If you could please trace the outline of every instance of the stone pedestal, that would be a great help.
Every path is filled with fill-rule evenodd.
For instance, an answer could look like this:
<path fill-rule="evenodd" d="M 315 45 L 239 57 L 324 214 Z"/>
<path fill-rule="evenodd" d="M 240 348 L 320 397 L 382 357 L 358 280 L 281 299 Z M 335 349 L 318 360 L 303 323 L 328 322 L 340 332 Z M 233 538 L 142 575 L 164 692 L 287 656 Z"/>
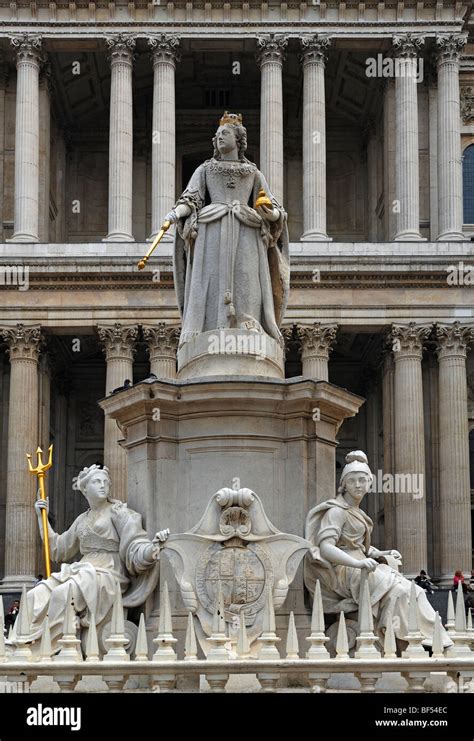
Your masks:
<path fill-rule="evenodd" d="M 238 489 L 248 487 L 259 494 L 269 518 L 282 531 L 303 536 L 306 513 L 317 502 L 335 495 L 335 469 L 336 433 L 343 420 L 356 414 L 363 402 L 361 398 L 327 382 L 304 379 L 276 380 L 233 376 L 224 378 L 210 377 L 203 381 L 145 381 L 99 402 L 108 419 L 118 422 L 124 435 L 123 445 L 128 457 L 128 505 L 143 514 L 148 532 L 152 534 L 162 527 L 169 527 L 172 533 L 182 533 L 192 528 L 202 515 L 211 495 L 223 487 Z M 187 614 L 163 552 L 161 579 L 167 579 L 172 595 L 175 636 L 185 630 Z M 290 609 L 310 623 L 303 601 L 302 573 L 298 572 L 283 608 L 286 622 Z M 155 619 L 153 610 L 149 628 Z"/>
<path fill-rule="evenodd" d="M 182 381 L 190 379 L 217 375 L 221 376 L 237 375 L 280 379 L 284 379 L 284 358 L 283 347 L 275 340 L 266 334 L 236 328 L 216 330 L 205 332 L 186 342 L 178 350 L 178 379 Z"/>

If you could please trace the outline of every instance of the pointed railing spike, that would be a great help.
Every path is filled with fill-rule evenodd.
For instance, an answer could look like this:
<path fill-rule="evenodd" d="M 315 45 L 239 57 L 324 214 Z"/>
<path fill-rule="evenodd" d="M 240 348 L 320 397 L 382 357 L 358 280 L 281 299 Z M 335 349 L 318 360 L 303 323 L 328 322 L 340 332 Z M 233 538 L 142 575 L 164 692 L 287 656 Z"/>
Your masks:
<path fill-rule="evenodd" d="M 237 644 L 237 654 L 239 659 L 244 659 L 250 657 L 250 648 L 245 621 L 245 615 L 242 609 L 239 618 L 239 630 Z"/>
<path fill-rule="evenodd" d="M 48 614 L 43 621 L 42 634 L 40 648 L 40 662 L 50 662 L 52 654 L 52 648 L 50 627 Z"/>
<path fill-rule="evenodd" d="M 91 614 L 90 618 L 88 631 L 86 645 L 86 662 L 99 661 L 100 658 L 99 651 L 96 623 L 94 614 Z"/>
<path fill-rule="evenodd" d="M 465 606 L 464 595 L 461 581 L 459 580 L 457 588 L 456 602 L 455 613 L 455 628 L 456 632 L 465 632 L 467 627 L 466 624 L 466 619 Z"/>
<path fill-rule="evenodd" d="M 449 633 L 454 632 L 455 628 L 455 614 L 453 598 L 451 589 L 448 593 L 448 598 L 447 617 L 446 628 Z"/>
<path fill-rule="evenodd" d="M 307 652 L 306 657 L 312 660 L 325 660 L 330 658 L 330 654 L 324 646 L 329 640 L 325 633 L 324 613 L 321 592 L 320 581 L 316 580 L 313 602 L 311 625 L 311 635 L 306 639 L 311 645 Z"/>
<path fill-rule="evenodd" d="M 185 641 L 185 655 L 184 657 L 185 661 L 192 661 L 197 660 L 197 644 L 194 625 L 194 620 L 192 612 L 189 612 L 188 614 L 186 634 Z"/>
<path fill-rule="evenodd" d="M 146 633 L 145 617 L 143 611 L 140 615 L 139 624 L 136 643 L 135 652 L 135 661 L 140 662 L 148 660 L 148 645 Z"/>
<path fill-rule="evenodd" d="M 422 643 L 424 637 L 419 629 L 417 594 L 416 584 L 413 580 L 411 584 L 408 611 L 408 634 L 406 639 L 408 643 L 408 647 L 402 653 L 402 658 L 421 658 L 427 656 Z"/>
<path fill-rule="evenodd" d="M 130 655 L 125 648 L 128 642 L 125 633 L 123 606 L 120 584 L 116 582 L 115 596 L 113 605 L 110 636 L 105 641 L 108 650 L 102 659 L 106 662 L 110 663 L 130 660 Z"/>
<path fill-rule="evenodd" d="M 336 659 L 349 659 L 348 649 L 349 651 L 348 642 L 348 638 L 345 619 L 344 612 L 342 610 L 340 614 L 337 634 L 336 645 Z"/>
<path fill-rule="evenodd" d="M 444 652 L 442 632 L 442 625 L 440 616 L 438 611 L 436 611 L 435 616 L 433 635 L 432 646 L 432 654 L 433 658 L 441 658 L 444 656 Z"/>
<path fill-rule="evenodd" d="M 290 612 L 286 648 L 286 659 L 299 659 L 299 649 L 298 638 L 295 623 L 294 615 L 293 611 Z"/>
<path fill-rule="evenodd" d="M 153 655 L 153 661 L 168 662 L 173 661 L 177 659 L 177 655 L 173 647 L 177 640 L 173 635 L 171 609 L 168 585 L 165 580 L 162 588 L 160 598 L 160 607 L 159 630 L 158 636 L 152 640 L 157 647 Z"/>
<path fill-rule="evenodd" d="M 397 658 L 396 643 L 396 639 L 393 624 L 393 606 L 387 611 L 386 620 L 386 627 L 384 639 L 384 658 L 388 659 Z"/>

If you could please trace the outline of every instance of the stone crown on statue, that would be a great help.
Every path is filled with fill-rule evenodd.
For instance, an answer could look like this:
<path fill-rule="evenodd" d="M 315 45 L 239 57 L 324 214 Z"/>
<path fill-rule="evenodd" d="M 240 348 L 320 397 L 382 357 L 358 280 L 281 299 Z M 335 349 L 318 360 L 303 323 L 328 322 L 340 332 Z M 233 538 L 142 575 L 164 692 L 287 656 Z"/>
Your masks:
<path fill-rule="evenodd" d="M 225 111 L 222 117 L 219 122 L 221 126 L 225 124 L 242 125 L 243 121 L 242 118 L 242 114 L 236 114 Z"/>

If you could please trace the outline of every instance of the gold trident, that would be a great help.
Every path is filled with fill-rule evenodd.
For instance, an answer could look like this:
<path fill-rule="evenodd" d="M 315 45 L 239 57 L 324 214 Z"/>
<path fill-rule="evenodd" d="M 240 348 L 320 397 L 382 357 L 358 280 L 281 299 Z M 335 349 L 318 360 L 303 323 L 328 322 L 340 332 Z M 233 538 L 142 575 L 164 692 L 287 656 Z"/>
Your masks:
<path fill-rule="evenodd" d="M 43 464 L 42 457 L 43 451 L 39 446 L 36 451 L 37 457 L 37 466 L 33 468 L 31 460 L 31 455 L 27 453 L 28 464 L 30 473 L 37 475 L 39 484 L 40 498 L 44 501 L 46 501 L 45 487 L 44 484 L 45 472 L 52 467 L 52 457 L 53 445 L 51 444 L 49 448 L 49 457 L 48 462 Z M 48 579 L 51 574 L 49 539 L 48 524 L 46 509 L 42 509 L 43 539 L 44 544 L 45 562 L 46 576 Z"/>

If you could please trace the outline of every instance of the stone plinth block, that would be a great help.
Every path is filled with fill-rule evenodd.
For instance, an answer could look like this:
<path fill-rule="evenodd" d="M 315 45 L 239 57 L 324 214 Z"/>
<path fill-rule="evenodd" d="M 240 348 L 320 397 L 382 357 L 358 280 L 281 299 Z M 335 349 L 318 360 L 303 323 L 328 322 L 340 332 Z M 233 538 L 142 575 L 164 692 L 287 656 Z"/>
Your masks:
<path fill-rule="evenodd" d="M 184 380 L 212 376 L 222 376 L 239 375 L 280 379 L 284 379 L 284 365 L 283 346 L 279 345 L 277 341 L 268 335 L 253 331 L 236 328 L 226 328 L 202 333 L 182 344 L 177 353 L 178 363 L 178 380 Z"/>
<path fill-rule="evenodd" d="M 209 493 L 227 487 L 237 490 L 244 487 L 258 492 L 270 520 L 281 531 L 303 536 L 306 513 L 317 502 L 334 496 L 336 436 L 343 419 L 356 415 L 364 399 L 327 382 L 298 378 L 285 381 L 234 376 L 229 378 L 213 377 L 193 382 L 174 380 L 145 381 L 105 399 L 100 404 L 108 418 L 118 422 L 124 438 L 121 443 L 128 454 L 128 505 L 143 515 L 149 534 L 168 526 L 172 534 L 190 531 L 201 516 L 209 500 Z M 164 553 L 160 576 L 169 582 L 176 637 L 183 642 L 187 623 L 187 611 Z M 303 582 L 300 568 L 277 619 L 287 626 L 289 610 L 294 610 L 300 628 L 304 619 L 308 630 L 310 617 L 303 603 Z M 157 618 L 156 604 L 147 626 L 151 631 Z"/>

